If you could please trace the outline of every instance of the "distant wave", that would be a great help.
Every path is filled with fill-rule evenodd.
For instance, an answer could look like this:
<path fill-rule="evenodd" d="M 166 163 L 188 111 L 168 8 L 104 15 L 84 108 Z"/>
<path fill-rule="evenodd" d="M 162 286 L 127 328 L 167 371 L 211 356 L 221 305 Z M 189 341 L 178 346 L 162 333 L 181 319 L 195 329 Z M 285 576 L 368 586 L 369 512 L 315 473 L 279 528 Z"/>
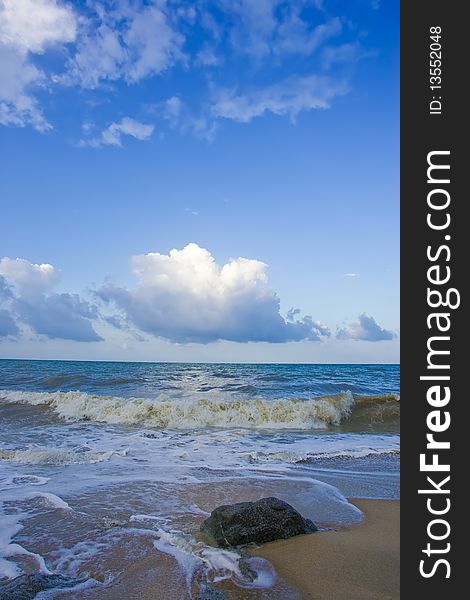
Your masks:
<path fill-rule="evenodd" d="M 118 377 L 103 379 L 99 379 L 88 376 L 84 374 L 58 374 L 41 379 L 40 383 L 44 386 L 50 388 L 55 388 L 75 386 L 88 384 L 99 387 L 118 385 L 124 385 L 134 383 L 139 381 L 139 379 L 134 377 Z"/>
<path fill-rule="evenodd" d="M 350 392 L 306 400 L 289 398 L 268 400 L 262 398 L 228 399 L 182 398 L 176 399 L 163 396 L 155 400 L 139 398 L 94 395 L 83 392 L 44 392 L 0 391 L 0 402 L 47 406 L 62 418 L 72 421 L 85 420 L 118 424 L 143 425 L 148 427 L 186 429 L 208 427 L 239 428 L 296 429 L 304 430 L 324 428 L 328 426 L 338 426 L 343 422 L 356 422 L 398 421 L 400 409 L 399 397 L 395 395 L 368 396 L 355 396 Z"/>
<path fill-rule="evenodd" d="M 83 375 L 58 374 L 48 377 L 44 378 L 41 382 L 43 386 L 50 387 L 56 387 L 70 385 L 78 385 L 86 381 L 87 377 Z"/>

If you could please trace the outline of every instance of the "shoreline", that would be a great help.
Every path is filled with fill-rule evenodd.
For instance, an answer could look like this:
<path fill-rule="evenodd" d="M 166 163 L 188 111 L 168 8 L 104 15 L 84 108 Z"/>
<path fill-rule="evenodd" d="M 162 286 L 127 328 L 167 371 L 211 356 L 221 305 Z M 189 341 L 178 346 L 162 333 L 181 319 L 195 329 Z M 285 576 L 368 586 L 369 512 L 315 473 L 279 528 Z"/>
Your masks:
<path fill-rule="evenodd" d="M 295 589 L 302 600 L 397 600 L 400 596 L 400 535 L 399 526 L 400 500 L 348 499 L 364 513 L 364 520 L 357 524 L 341 527 L 334 531 L 321 532 L 268 543 L 253 552 L 254 555 L 263 557 L 272 563 L 279 577 Z"/>
<path fill-rule="evenodd" d="M 250 551 L 251 555 L 265 559 L 270 562 L 277 576 L 272 587 L 264 589 L 270 598 L 288 600 L 398 600 L 400 596 L 399 525 L 400 500 L 348 499 L 364 513 L 364 519 L 357 524 L 339 526 L 333 530 L 323 531 L 268 543 Z M 132 600 L 167 600 L 171 597 L 187 597 L 188 583 L 174 556 L 155 550 L 152 537 L 143 542 L 148 545 L 148 552 L 136 562 L 129 562 L 121 548 L 116 548 L 114 559 L 121 567 L 121 571 L 114 581 L 104 585 L 56 591 L 54 597 L 58 600 L 112 600 L 123 597 Z M 261 590 L 241 588 L 230 581 L 220 581 L 214 587 L 233 600 L 260 599 Z M 192 587 L 193 595 L 197 595 L 199 587 L 194 580 Z M 106 578 L 97 571 L 95 578 L 104 583 Z"/>

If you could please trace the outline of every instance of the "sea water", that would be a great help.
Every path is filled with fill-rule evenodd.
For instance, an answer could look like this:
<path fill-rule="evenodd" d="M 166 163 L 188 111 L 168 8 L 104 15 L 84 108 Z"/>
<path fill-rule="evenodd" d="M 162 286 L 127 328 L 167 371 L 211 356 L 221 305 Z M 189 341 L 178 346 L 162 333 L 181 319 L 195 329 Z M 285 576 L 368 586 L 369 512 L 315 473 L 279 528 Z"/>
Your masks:
<path fill-rule="evenodd" d="M 217 505 L 274 496 L 287 501 L 322 528 L 357 522 L 363 517 L 347 497 L 396 498 L 399 493 L 399 365 L 191 364 L 0 360 L 0 578 L 11 578 L 23 572 L 51 572 L 88 579 L 93 585 L 106 586 L 119 576 L 129 561 L 138 561 L 153 551 L 173 556 L 190 595 L 194 579 L 218 581 L 225 578 L 243 587 L 270 587 L 274 577 L 269 565 L 257 566 L 258 578 L 247 583 L 239 569 L 239 553 L 213 549 L 197 536 L 201 522 Z"/>

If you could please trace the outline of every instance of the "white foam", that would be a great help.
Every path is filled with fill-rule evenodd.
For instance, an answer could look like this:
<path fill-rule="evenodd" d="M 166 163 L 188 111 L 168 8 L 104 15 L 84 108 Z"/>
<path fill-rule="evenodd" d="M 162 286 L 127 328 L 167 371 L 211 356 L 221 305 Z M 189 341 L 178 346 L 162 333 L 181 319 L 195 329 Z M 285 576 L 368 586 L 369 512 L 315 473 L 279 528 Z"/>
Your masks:
<path fill-rule="evenodd" d="M 139 514 L 135 515 L 131 515 L 129 519 L 130 522 L 144 522 L 148 520 L 154 520 L 158 521 L 163 520 L 161 516 L 150 515 L 144 514 Z"/>
<path fill-rule="evenodd" d="M 4 493 L 0 494 L 0 500 L 10 502 L 14 502 L 28 500 L 35 498 L 43 498 L 48 504 L 57 509 L 72 510 L 68 503 L 57 495 L 50 492 L 34 491 L 19 491 L 12 494 Z"/>
<path fill-rule="evenodd" d="M 38 465 L 61 465 L 84 464 L 92 464 L 109 460 L 113 455 L 125 456 L 126 451 L 88 452 L 73 451 L 54 448 L 29 448 L 27 449 L 5 450 L 0 450 L 0 460 L 8 460 L 16 463 Z"/>
<path fill-rule="evenodd" d="M 209 574 L 212 581 L 216 582 L 231 579 L 239 586 L 247 588 L 264 588 L 272 586 L 276 578 L 274 569 L 265 559 L 244 559 L 257 574 L 256 578 L 252 581 L 245 578 L 240 569 L 239 563 L 241 556 L 237 551 L 217 548 L 207 545 L 188 534 L 175 530 L 168 531 L 163 529 L 157 529 L 158 538 L 154 541 L 154 545 L 157 549 L 174 557 L 184 572 L 189 590 L 195 571 L 202 570 L 207 578 Z"/>
<path fill-rule="evenodd" d="M 329 425 L 339 425 L 343 419 L 349 417 L 355 401 L 351 392 L 307 400 L 285 399 L 267 400 L 262 398 L 224 399 L 194 397 L 186 398 L 170 398 L 163 396 L 153 400 L 141 398 L 124 398 L 120 397 L 91 395 L 84 392 L 54 392 L 50 393 L 36 392 L 2 391 L 0 397 L 3 402 L 50 406 L 61 418 L 72 421 L 87 420 L 118 424 L 141 424 L 152 427 L 178 429 L 191 429 L 196 427 L 290 429 L 314 429 L 323 428 Z"/>
<path fill-rule="evenodd" d="M 9 578 L 17 575 L 19 571 L 16 565 L 5 559 L 23 555 L 28 556 L 34 559 L 40 572 L 48 574 L 52 572 L 47 567 L 43 558 L 40 554 L 29 551 L 20 544 L 13 542 L 13 538 L 23 529 L 22 521 L 29 516 L 27 511 L 22 511 L 17 508 L 16 512 L 12 514 L 8 514 L 3 510 L 0 514 L 1 519 L 0 540 L 0 573 Z M 16 503 L 38 497 L 43 499 L 54 508 L 59 509 L 71 510 L 68 504 L 58 496 L 50 492 L 34 491 L 23 491 L 19 490 L 15 493 L 0 493 L 0 502 L 4 505 L 5 502 L 12 503 Z"/>
<path fill-rule="evenodd" d="M 19 575 L 21 571 L 17 565 L 9 561 L 2 557 L 0 557 L 0 579 L 11 579 Z"/>
<path fill-rule="evenodd" d="M 0 576 L 10 578 L 18 575 L 20 571 L 17 566 L 6 559 L 18 556 L 28 556 L 34 559 L 37 564 L 38 570 L 46 575 L 52 573 L 47 567 L 42 556 L 36 553 L 29 551 L 18 543 L 12 542 L 13 538 L 23 528 L 21 521 L 23 515 L 17 513 L 15 514 L 3 514 L 1 519 L 0 548 Z"/>

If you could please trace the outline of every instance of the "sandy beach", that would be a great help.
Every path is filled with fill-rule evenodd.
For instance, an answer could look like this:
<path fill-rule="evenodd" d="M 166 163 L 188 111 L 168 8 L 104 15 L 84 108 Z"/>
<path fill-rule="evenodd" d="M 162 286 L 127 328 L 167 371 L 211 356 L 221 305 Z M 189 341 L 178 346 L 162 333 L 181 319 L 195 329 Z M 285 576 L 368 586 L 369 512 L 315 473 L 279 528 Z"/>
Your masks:
<path fill-rule="evenodd" d="M 270 543 L 257 550 L 256 554 L 268 559 L 274 566 L 279 576 L 296 589 L 302 599 L 329 600 L 390 600 L 399 598 L 399 520 L 400 504 L 398 500 L 377 500 L 351 499 L 365 514 L 365 519 L 361 524 L 342 528 L 338 530 L 297 537 Z"/>

